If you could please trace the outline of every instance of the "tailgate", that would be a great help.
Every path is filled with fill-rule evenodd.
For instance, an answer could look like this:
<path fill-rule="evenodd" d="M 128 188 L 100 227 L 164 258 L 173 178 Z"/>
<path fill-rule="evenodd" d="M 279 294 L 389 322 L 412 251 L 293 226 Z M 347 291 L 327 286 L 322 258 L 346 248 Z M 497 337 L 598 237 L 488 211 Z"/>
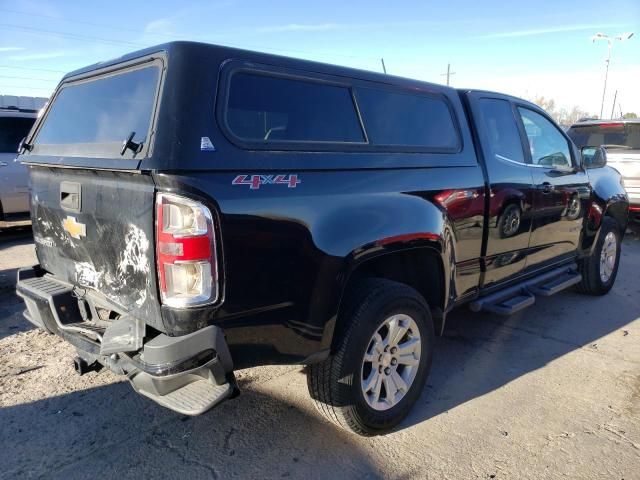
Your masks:
<path fill-rule="evenodd" d="M 151 175 L 140 173 L 139 166 L 151 154 L 159 101 L 158 97 L 164 61 L 161 55 L 151 55 L 120 64 L 65 77 L 23 147 L 22 161 L 29 165 L 31 193 L 31 214 L 38 258 L 42 268 L 60 280 L 76 286 L 74 294 L 81 297 L 86 289 L 95 291 L 106 302 L 105 309 L 133 315 L 162 330 L 154 260 L 154 184 Z"/>
<path fill-rule="evenodd" d="M 37 256 L 42 267 L 59 279 L 77 286 L 79 295 L 85 289 L 92 289 L 117 306 L 161 330 L 160 306 L 158 301 L 154 249 L 154 185 L 151 176 L 137 173 L 85 170 L 39 166 L 30 166 L 31 195 L 31 212 Z"/>

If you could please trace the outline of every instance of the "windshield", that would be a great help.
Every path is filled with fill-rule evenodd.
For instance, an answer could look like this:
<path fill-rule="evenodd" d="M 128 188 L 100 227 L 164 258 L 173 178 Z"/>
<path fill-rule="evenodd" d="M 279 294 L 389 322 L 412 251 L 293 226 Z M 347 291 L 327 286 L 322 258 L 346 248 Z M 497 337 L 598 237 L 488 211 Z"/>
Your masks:
<path fill-rule="evenodd" d="M 121 156 L 120 152 L 122 143 L 134 132 L 133 141 L 137 143 L 146 142 L 154 107 L 160 71 L 159 67 L 155 65 L 96 78 L 63 86 L 54 100 L 34 141 L 33 154 L 79 156 L 90 156 L 110 158 L 117 158 Z M 127 156 L 131 157 L 131 152 L 127 152 Z"/>
<path fill-rule="evenodd" d="M 629 123 L 615 122 L 611 123 L 572 126 L 567 133 L 578 147 L 591 146 L 597 147 L 602 146 L 608 149 L 640 150 L 640 123 Z"/>
<path fill-rule="evenodd" d="M 0 118 L 0 153 L 17 153 L 18 147 L 20 142 L 29 132 L 34 122 L 35 118 L 13 117 Z"/>

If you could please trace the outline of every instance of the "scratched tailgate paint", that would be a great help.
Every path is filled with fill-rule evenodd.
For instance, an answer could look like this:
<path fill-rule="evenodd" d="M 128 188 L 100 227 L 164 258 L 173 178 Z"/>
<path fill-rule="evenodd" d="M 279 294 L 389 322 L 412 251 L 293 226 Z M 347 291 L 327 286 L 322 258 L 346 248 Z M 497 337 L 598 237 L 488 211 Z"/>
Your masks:
<path fill-rule="evenodd" d="M 86 289 L 94 290 L 132 315 L 138 315 L 157 328 L 162 329 L 157 294 L 156 272 L 154 256 L 154 186 L 150 176 L 132 173 L 65 169 L 31 166 L 33 231 L 38 259 L 43 268 L 60 279 L 76 285 L 80 295 Z M 81 185 L 81 203 L 79 211 L 62 208 L 60 187 L 63 182 L 73 182 Z M 82 229 L 84 235 L 78 233 Z"/>

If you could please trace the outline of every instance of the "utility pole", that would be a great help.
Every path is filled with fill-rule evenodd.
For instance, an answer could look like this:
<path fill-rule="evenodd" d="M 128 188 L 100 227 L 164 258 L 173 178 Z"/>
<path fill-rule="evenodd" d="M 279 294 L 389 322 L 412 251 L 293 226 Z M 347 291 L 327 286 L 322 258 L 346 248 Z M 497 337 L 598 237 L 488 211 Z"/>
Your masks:
<path fill-rule="evenodd" d="M 607 83 L 609 66 L 610 62 L 611 51 L 612 47 L 612 44 L 609 40 L 608 45 L 608 55 L 606 61 L 606 66 L 604 83 L 602 99 L 601 106 L 600 119 L 602 119 L 603 114 L 603 110 L 605 98 Z"/>
<path fill-rule="evenodd" d="M 450 65 L 450 63 L 448 63 L 447 68 L 447 72 L 440 75 L 442 76 L 446 76 L 446 85 L 449 86 L 450 84 L 450 76 L 456 74 L 456 72 L 451 72 Z"/>
<path fill-rule="evenodd" d="M 381 58 L 381 62 L 384 74 L 387 74 L 386 66 L 385 65 L 384 58 Z"/>
<path fill-rule="evenodd" d="M 608 43 L 608 54 L 606 60 L 606 66 L 604 84 L 601 106 L 600 118 L 602 118 L 605 98 L 608 75 L 609 66 L 611 57 L 611 53 L 614 40 L 618 40 L 622 41 L 630 39 L 634 34 L 633 32 L 628 32 L 614 37 L 611 37 L 605 34 L 601 33 L 596 33 L 592 38 L 592 42 L 595 42 L 597 40 L 606 40 Z"/>
<path fill-rule="evenodd" d="M 617 91 L 616 89 L 614 96 L 614 98 L 612 106 L 611 117 L 609 118 L 613 119 L 614 118 L 614 114 L 615 106 L 617 98 Z"/>

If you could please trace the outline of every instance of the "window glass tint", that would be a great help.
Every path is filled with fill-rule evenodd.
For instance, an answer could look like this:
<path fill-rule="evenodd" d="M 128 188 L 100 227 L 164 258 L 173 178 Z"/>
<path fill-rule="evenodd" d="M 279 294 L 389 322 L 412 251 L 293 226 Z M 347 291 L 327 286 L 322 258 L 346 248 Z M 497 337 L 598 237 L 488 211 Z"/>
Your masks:
<path fill-rule="evenodd" d="M 512 109 L 510 103 L 504 100 L 494 99 L 481 99 L 479 102 L 483 128 L 485 129 L 489 144 L 495 157 L 504 160 L 509 160 L 524 163 L 525 161 L 523 149 L 520 136 Z"/>
<path fill-rule="evenodd" d="M 401 146 L 415 146 L 447 150 L 456 149 L 459 145 L 458 136 L 451 113 L 444 99 L 400 93 L 395 93 L 383 90 L 364 88 L 358 88 L 356 92 L 359 106 L 370 142 L 376 145 Z"/>
<path fill-rule="evenodd" d="M 144 142 L 148 132 L 153 110 L 159 75 L 159 67 L 153 66 L 101 78 L 64 87 L 59 93 L 53 102 L 44 123 L 35 139 L 36 145 L 87 144 L 121 143 L 126 140 L 131 132 L 135 132 L 134 142 Z M 113 156 L 119 157 L 119 147 L 113 151 Z"/>
<path fill-rule="evenodd" d="M 603 146 L 609 150 L 621 149 L 622 150 L 640 150 L 640 123 L 622 123 L 610 122 L 612 123 L 578 126 L 572 126 L 567 133 L 578 147 L 591 146 L 597 147 Z"/>
<path fill-rule="evenodd" d="M 19 143 L 29 132 L 35 120 L 34 118 L 3 117 L 5 118 L 0 118 L 0 153 L 17 153 Z"/>
<path fill-rule="evenodd" d="M 250 73 L 236 73 L 231 78 L 229 95 L 226 114 L 227 124 L 232 133 L 242 139 L 261 142 L 293 141 L 316 142 L 363 142 L 364 138 L 350 92 L 348 88 L 287 78 L 276 77 Z"/>
<path fill-rule="evenodd" d="M 571 158 L 569 144 L 565 138 L 561 133 L 551 122 L 541 115 L 531 110 L 524 108 L 518 108 L 527 136 L 533 164 L 552 167 L 571 167 Z"/>

